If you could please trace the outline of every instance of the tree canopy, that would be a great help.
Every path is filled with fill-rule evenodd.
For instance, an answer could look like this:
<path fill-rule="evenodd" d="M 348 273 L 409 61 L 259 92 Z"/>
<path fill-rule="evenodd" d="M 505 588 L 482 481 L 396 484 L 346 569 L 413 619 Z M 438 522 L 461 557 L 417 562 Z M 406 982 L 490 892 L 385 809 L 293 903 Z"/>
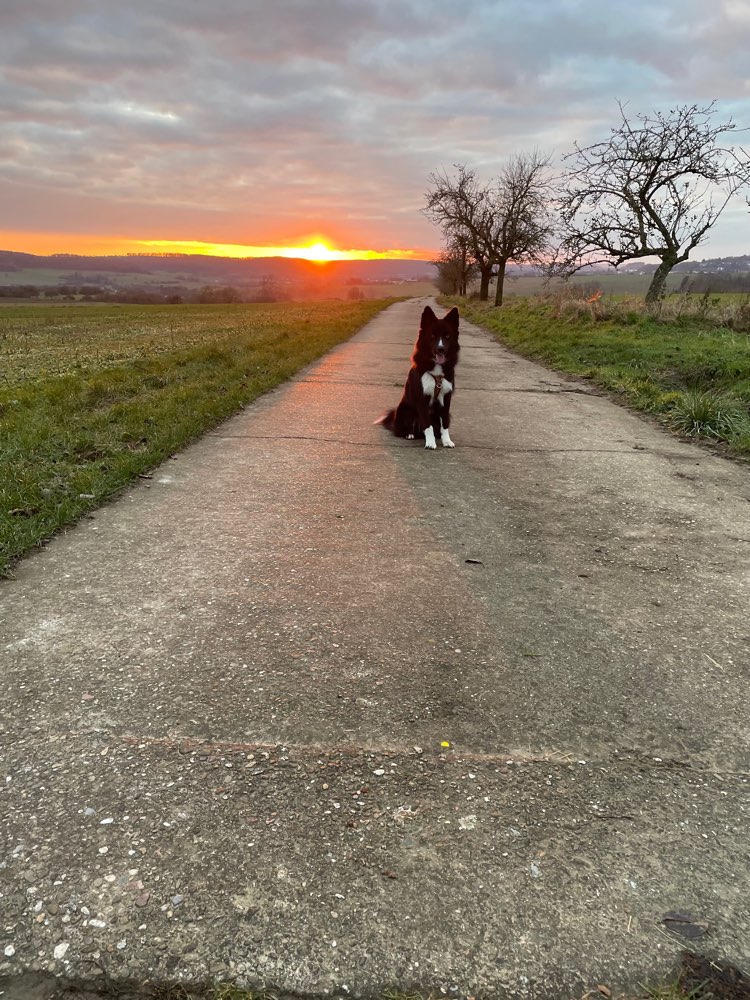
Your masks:
<path fill-rule="evenodd" d="M 480 300 L 488 299 L 491 277 L 497 276 L 496 305 L 502 304 L 505 271 L 508 263 L 541 263 L 550 252 L 551 218 L 549 207 L 551 191 L 547 170 L 550 160 L 535 151 L 513 155 L 503 167 L 495 180 L 485 184 L 480 183 L 474 170 L 462 165 L 455 165 L 456 174 L 452 176 L 444 172 L 431 174 L 424 213 L 441 228 L 448 248 L 444 255 L 455 269 L 460 263 L 473 265 L 480 277 Z"/>
<path fill-rule="evenodd" d="M 619 105 L 621 120 L 607 140 L 587 147 L 577 147 L 566 159 L 570 164 L 560 179 L 559 209 L 562 226 L 560 243 L 549 272 L 569 275 L 587 265 L 605 262 L 616 266 L 626 261 L 653 256 L 661 259 L 647 294 L 647 302 L 657 301 L 663 293 L 666 277 L 675 265 L 685 260 L 705 238 L 734 194 L 750 181 L 750 164 L 741 147 L 723 145 L 724 138 L 736 130 L 733 120 L 717 121 L 715 103 L 705 106 L 685 105 L 667 111 L 628 117 L 623 104 Z"/>

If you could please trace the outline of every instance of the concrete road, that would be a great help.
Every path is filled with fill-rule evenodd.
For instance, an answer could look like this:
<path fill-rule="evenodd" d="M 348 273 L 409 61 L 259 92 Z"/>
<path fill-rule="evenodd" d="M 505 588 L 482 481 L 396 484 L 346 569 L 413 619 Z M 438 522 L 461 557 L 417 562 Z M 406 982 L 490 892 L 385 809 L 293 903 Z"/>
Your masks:
<path fill-rule="evenodd" d="M 154 472 L 154 476 L 20 565 L 16 580 L 2 584 L 2 808 L 0 814 L 0 977 L 29 973 L 124 979 L 235 978 L 300 994 L 374 995 L 383 988 L 439 989 L 449 994 L 552 1000 L 577 995 L 598 982 L 620 987 L 667 973 L 686 944 L 746 967 L 750 962 L 748 702 L 750 694 L 750 478 L 747 469 L 680 442 L 588 389 L 508 353 L 481 331 L 464 323 L 452 432 L 457 448 L 432 452 L 392 437 L 372 421 L 398 399 L 424 299 L 394 304 L 345 345 Z M 688 943 L 661 921 L 672 910 L 695 919 L 670 926 L 703 935 Z"/>

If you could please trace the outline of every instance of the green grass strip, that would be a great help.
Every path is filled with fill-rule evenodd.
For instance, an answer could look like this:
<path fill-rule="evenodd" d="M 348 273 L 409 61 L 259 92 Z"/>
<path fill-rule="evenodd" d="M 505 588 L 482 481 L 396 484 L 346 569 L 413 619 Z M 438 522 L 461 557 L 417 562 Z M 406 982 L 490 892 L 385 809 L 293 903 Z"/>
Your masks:
<path fill-rule="evenodd" d="M 541 298 L 510 298 L 500 309 L 474 300 L 442 299 L 443 304 L 457 305 L 463 317 L 490 331 L 500 341 L 513 350 L 557 370 L 587 379 L 638 409 L 654 414 L 678 434 L 724 442 L 733 455 L 750 457 L 750 338 L 747 333 L 719 327 L 692 317 L 665 321 L 630 303 L 566 301 Z"/>
<path fill-rule="evenodd" d="M 18 557 L 118 492 L 130 482 L 245 405 L 349 337 L 390 302 L 382 299 L 351 302 L 281 303 L 267 305 L 144 307 L 29 307 L 0 309 L 0 574 L 6 573 Z"/>

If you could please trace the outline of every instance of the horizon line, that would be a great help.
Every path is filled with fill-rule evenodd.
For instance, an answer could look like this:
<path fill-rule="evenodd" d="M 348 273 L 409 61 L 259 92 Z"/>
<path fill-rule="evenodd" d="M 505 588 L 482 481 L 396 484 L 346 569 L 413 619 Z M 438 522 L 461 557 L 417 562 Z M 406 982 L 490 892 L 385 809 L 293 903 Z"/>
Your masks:
<path fill-rule="evenodd" d="M 9 249 L 3 252 L 18 253 L 44 257 L 59 256 L 106 257 L 149 256 L 184 256 L 247 260 L 263 258 L 282 258 L 314 261 L 319 263 L 360 260 L 433 260 L 440 252 L 423 248 L 408 248 L 365 249 L 353 248 L 341 249 L 332 246 L 330 241 L 321 236 L 307 237 L 303 245 L 262 245 L 226 243 L 192 240 L 169 240 L 85 237 L 73 237 L 69 234 L 44 234 L 32 235 L 6 231 L 0 233 L 0 239 L 7 246 L 26 247 L 30 249 Z M 75 249 L 65 249 L 66 245 Z"/>
<path fill-rule="evenodd" d="M 352 262 L 367 262 L 381 260 L 403 261 L 430 264 L 434 261 L 428 256 L 392 256 L 382 253 L 375 256 L 338 257 L 322 260 L 305 256 L 296 256 L 291 252 L 283 253 L 279 252 L 241 257 L 236 257 L 220 254 L 177 252 L 144 252 L 133 251 L 114 253 L 86 253 L 63 251 L 48 253 L 39 253 L 0 247 L 0 253 L 19 254 L 39 258 L 123 259 L 154 258 L 163 259 L 204 258 L 220 260 L 235 260 L 240 262 L 254 260 L 294 260 L 317 264 Z"/>

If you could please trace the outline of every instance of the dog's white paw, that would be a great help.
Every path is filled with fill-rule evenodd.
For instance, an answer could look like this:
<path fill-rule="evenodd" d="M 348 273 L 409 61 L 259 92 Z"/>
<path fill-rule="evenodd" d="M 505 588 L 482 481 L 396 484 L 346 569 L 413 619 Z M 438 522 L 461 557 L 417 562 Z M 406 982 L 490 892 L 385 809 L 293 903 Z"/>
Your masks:
<path fill-rule="evenodd" d="M 414 435 L 412 434 L 408 434 L 407 436 L 407 440 L 414 440 Z"/>
<path fill-rule="evenodd" d="M 450 448 L 456 447 L 455 446 L 454 442 L 451 440 L 449 432 L 446 428 L 441 431 L 441 442 L 443 447 Z"/>
<path fill-rule="evenodd" d="M 425 448 L 432 450 L 436 450 L 436 443 L 434 430 L 432 427 L 428 427 L 425 431 Z"/>

